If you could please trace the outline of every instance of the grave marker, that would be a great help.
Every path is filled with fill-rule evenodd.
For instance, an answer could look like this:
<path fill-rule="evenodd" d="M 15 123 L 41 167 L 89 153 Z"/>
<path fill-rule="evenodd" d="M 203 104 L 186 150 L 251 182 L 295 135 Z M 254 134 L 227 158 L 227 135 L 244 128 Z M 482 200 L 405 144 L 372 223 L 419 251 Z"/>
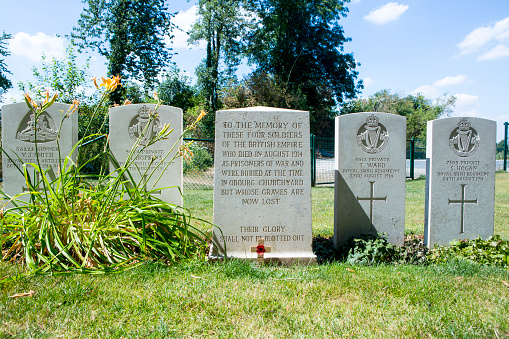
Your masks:
<path fill-rule="evenodd" d="M 139 149 L 146 146 L 129 168 L 135 182 L 161 200 L 181 206 L 183 202 L 181 192 L 183 180 L 182 171 L 182 157 L 177 157 L 170 165 L 170 161 L 177 152 L 181 143 L 179 139 L 183 131 L 182 109 L 163 105 L 157 108 L 157 118 L 150 122 L 149 115 L 154 114 L 155 104 L 130 104 L 132 105 L 119 106 L 111 108 L 109 118 L 110 138 L 109 143 L 112 154 L 122 167 L 127 160 L 130 150 L 141 135 Z M 163 128 L 164 124 L 170 124 L 170 129 L 174 129 L 168 139 L 159 141 L 151 145 L 147 146 L 150 140 Z M 173 146 L 174 148 L 168 157 L 164 158 Z M 115 168 L 111 163 L 110 170 L 114 172 Z M 152 170 L 157 167 L 155 171 L 151 176 Z"/>
<path fill-rule="evenodd" d="M 389 242 L 399 245 L 403 243 L 404 232 L 406 164 L 405 156 L 406 140 L 406 119 L 401 116 L 385 113 L 375 113 L 369 112 L 343 115 L 336 118 L 335 178 L 335 230 L 334 243 L 336 247 L 345 245 L 350 237 L 359 237 L 365 235 L 373 235 L 386 233 Z"/>
<path fill-rule="evenodd" d="M 425 222 L 425 244 L 432 248 L 434 244 L 445 245 L 455 239 L 474 239 L 479 236 L 486 238 L 494 234 L 494 206 L 496 135 L 496 125 L 495 121 L 477 118 L 462 118 L 456 117 L 429 121 L 427 127 L 427 147 L 426 154 L 427 160 Z"/>
<path fill-rule="evenodd" d="M 317 260 L 312 251 L 311 189 L 309 122 L 309 112 L 263 107 L 253 107 L 220 111 L 216 113 L 215 181 L 214 190 L 214 224 L 219 226 L 214 228 L 211 259 L 223 258 L 226 250 L 227 257 L 233 257 L 288 264 L 294 262 L 308 263 Z M 261 259 L 251 245 L 260 240 L 264 240 L 263 246 L 265 250 Z"/>
<path fill-rule="evenodd" d="M 4 153 L 2 157 L 3 177 L 3 191 L 10 197 L 30 190 L 23 175 L 19 172 L 16 166 L 21 167 L 25 163 L 37 163 L 35 148 L 37 142 L 40 163 L 43 170 L 52 169 L 51 174 L 57 173 L 63 163 L 64 158 L 69 155 L 72 149 L 78 141 L 78 113 L 76 112 L 65 118 L 59 131 L 60 125 L 64 116 L 72 105 L 55 103 L 44 111 L 36 122 L 34 113 L 25 102 L 2 106 L 2 147 L 10 157 L 12 161 Z M 33 183 L 37 183 L 40 179 L 40 174 L 29 167 L 28 172 Z M 71 159 L 76 162 L 77 153 L 73 152 Z M 19 198 L 25 201 L 29 200 L 28 194 Z M 42 191 L 43 187 L 34 187 L 38 191 Z M 61 157 L 62 163 L 58 162 Z"/>

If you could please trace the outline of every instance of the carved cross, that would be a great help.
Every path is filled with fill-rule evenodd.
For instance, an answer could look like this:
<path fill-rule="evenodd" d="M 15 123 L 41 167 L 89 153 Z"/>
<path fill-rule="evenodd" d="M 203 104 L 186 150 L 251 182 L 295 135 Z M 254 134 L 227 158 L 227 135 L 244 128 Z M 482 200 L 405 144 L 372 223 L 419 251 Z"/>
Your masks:
<path fill-rule="evenodd" d="M 260 238 L 258 240 L 258 245 L 256 246 L 251 246 L 251 252 L 256 252 L 257 254 L 257 261 L 260 265 L 264 263 L 264 253 L 270 253 L 271 251 L 271 247 L 269 246 L 265 246 L 264 243 L 264 239 Z"/>
<path fill-rule="evenodd" d="M 461 209 L 460 234 L 464 234 L 464 210 L 465 204 L 476 204 L 478 203 L 477 199 L 473 199 L 469 200 L 465 199 L 465 188 L 466 184 L 460 184 L 461 188 L 461 200 L 454 200 L 448 199 L 448 204 L 461 204 Z"/>
<path fill-rule="evenodd" d="M 374 197 L 374 187 L 375 181 L 370 181 L 370 197 L 364 197 L 362 198 L 357 196 L 357 200 L 360 201 L 370 201 L 370 222 L 372 228 L 373 226 L 373 202 L 376 201 L 386 201 L 387 197 L 388 196 L 382 197 Z"/>

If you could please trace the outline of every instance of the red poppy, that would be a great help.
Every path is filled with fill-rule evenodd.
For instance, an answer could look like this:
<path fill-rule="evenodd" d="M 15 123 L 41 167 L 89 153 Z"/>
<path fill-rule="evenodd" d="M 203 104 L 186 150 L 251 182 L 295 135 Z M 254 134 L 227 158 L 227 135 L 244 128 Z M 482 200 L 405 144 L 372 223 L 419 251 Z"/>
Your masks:
<path fill-rule="evenodd" d="M 258 245 L 256 248 L 256 253 L 259 255 L 265 253 L 265 249 L 264 245 Z"/>

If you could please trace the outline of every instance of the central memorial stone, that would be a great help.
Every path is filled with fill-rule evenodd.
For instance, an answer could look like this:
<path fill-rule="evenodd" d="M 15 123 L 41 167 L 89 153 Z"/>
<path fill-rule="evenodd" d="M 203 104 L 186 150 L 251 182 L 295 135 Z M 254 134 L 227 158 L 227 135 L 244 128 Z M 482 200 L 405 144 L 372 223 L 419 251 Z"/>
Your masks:
<path fill-rule="evenodd" d="M 348 114 L 336 117 L 335 178 L 335 232 L 334 243 L 336 247 L 345 245 L 350 237 L 360 237 L 364 235 L 374 235 L 387 233 L 388 242 L 402 246 L 404 238 L 406 163 L 405 159 L 406 137 L 406 118 L 395 114 L 369 112 Z"/>
<path fill-rule="evenodd" d="M 109 142 L 111 152 L 121 167 L 126 163 L 132 148 L 139 138 L 139 145 L 136 152 L 137 156 L 130 164 L 129 171 L 135 183 L 149 191 L 153 196 L 170 203 L 182 206 L 183 200 L 181 192 L 183 183 L 182 171 L 183 165 L 181 157 L 173 158 L 178 151 L 181 141 L 180 137 L 183 129 L 182 110 L 179 108 L 162 105 L 154 112 L 156 104 L 132 104 L 131 105 L 119 106 L 110 109 L 109 118 L 109 127 L 110 131 Z M 164 124 L 168 124 L 173 131 L 168 138 L 149 145 L 150 140 L 163 128 Z M 157 114 L 155 119 L 148 118 L 152 114 Z M 110 171 L 116 170 L 112 163 Z"/>
<path fill-rule="evenodd" d="M 312 250 L 311 192 L 309 112 L 265 107 L 253 107 L 220 111 L 216 112 L 216 131 L 214 201 L 214 220 L 213 243 L 211 254 L 212 259 L 224 258 L 225 254 L 229 257 L 252 259 L 288 264 L 294 262 L 308 263 L 317 260 Z M 252 247 L 258 244 L 258 251 L 252 251 Z M 257 242 L 260 238 L 264 240 L 261 245 Z"/>

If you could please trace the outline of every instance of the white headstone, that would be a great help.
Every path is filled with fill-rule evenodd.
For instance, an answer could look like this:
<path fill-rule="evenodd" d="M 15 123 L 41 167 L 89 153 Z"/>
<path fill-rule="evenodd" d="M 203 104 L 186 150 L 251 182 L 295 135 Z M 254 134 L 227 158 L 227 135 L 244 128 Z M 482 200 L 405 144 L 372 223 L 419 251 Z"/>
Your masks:
<path fill-rule="evenodd" d="M 109 140 L 110 150 L 120 165 L 124 166 L 131 150 L 142 133 L 145 133 L 141 139 L 136 151 L 137 156 L 129 167 L 129 171 L 135 182 L 139 187 L 143 187 L 148 191 L 152 191 L 152 195 L 164 201 L 182 206 L 183 200 L 181 192 L 183 183 L 182 170 L 182 158 L 178 157 L 171 161 L 181 145 L 181 135 L 183 131 L 182 109 L 163 105 L 157 108 L 157 117 L 147 126 L 150 114 L 154 114 L 155 104 L 130 104 L 132 105 L 118 106 L 110 109 L 109 122 L 109 129 L 110 133 Z M 169 124 L 173 131 L 168 139 L 159 141 L 151 145 L 147 144 L 162 128 L 165 124 Z M 116 167 L 110 164 L 110 171 L 114 171 Z"/>
<path fill-rule="evenodd" d="M 432 248 L 434 244 L 445 245 L 455 239 L 474 239 L 478 237 L 486 238 L 494 234 L 494 205 L 496 153 L 496 121 L 477 118 L 465 118 L 455 117 L 430 121 L 427 125 L 427 138 L 426 158 L 427 165 L 426 188 L 425 223 L 425 244 Z"/>
<path fill-rule="evenodd" d="M 405 219 L 406 147 L 406 118 L 395 114 L 372 112 L 342 115 L 336 118 L 335 177 L 335 231 L 334 242 L 335 246 L 341 246 L 347 243 L 349 238 L 369 235 L 386 234 L 388 241 L 394 244 L 401 245 L 404 239 Z"/>
<path fill-rule="evenodd" d="M 66 156 L 70 155 L 72 149 L 78 141 L 78 114 L 75 112 L 63 120 L 71 105 L 59 103 L 55 103 L 43 112 L 36 123 L 34 114 L 25 102 L 2 106 L 2 146 L 7 155 L 2 153 L 3 179 L 3 192 L 11 197 L 21 193 L 29 191 L 25 178 L 16 167 L 22 169 L 23 164 L 33 163 L 37 165 L 36 148 L 36 140 L 41 169 L 46 170 L 50 167 L 57 176 Z M 40 174 L 35 172 L 32 166 L 28 166 L 28 171 L 33 185 L 40 181 Z M 29 201 L 29 194 L 19 198 L 25 201 Z M 71 156 L 72 161 L 76 161 L 77 150 Z M 43 189 L 42 183 L 38 188 Z"/>
<path fill-rule="evenodd" d="M 294 262 L 307 263 L 317 260 L 312 250 L 311 189 L 309 123 L 309 112 L 263 107 L 253 107 L 220 111 L 216 113 L 215 179 L 214 190 L 214 224 L 213 239 L 215 246 L 211 254 L 212 258 L 224 256 L 226 245 L 226 256 L 231 257 L 262 260 L 287 264 Z M 263 246 L 266 250 L 264 254 L 257 253 L 256 246 Z"/>

